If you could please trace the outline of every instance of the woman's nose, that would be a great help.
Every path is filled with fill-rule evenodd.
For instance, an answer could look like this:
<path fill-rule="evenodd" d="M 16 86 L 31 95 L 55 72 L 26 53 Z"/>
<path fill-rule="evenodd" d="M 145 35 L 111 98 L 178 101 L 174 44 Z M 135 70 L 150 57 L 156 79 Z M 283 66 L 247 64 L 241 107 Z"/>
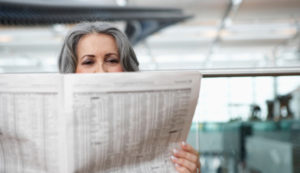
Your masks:
<path fill-rule="evenodd" d="M 94 72 L 95 73 L 106 73 L 107 71 L 103 63 L 98 63 L 98 64 Z"/>

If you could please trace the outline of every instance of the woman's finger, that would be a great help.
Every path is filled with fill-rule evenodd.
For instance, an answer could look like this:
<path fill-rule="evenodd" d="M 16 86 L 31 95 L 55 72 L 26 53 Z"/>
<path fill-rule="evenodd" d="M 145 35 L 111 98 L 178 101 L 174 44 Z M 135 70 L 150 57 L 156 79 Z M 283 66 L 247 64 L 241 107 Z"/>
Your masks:
<path fill-rule="evenodd" d="M 175 169 L 180 173 L 191 173 L 188 169 L 177 164 L 175 164 Z"/>
<path fill-rule="evenodd" d="M 180 145 L 182 149 L 186 151 L 194 154 L 198 156 L 199 154 L 191 145 L 186 143 L 186 142 L 183 141 L 183 143 L 182 141 Z"/>
<path fill-rule="evenodd" d="M 190 145 L 183 141 L 180 145 L 182 149 L 183 150 L 197 157 L 196 162 L 197 167 L 199 171 L 197 172 L 200 172 L 201 168 L 201 166 L 199 158 L 200 156 L 198 152 Z M 189 159 L 190 161 L 191 156 L 190 158 L 190 154 L 187 159 Z M 191 161 L 193 161 L 192 159 Z"/>
<path fill-rule="evenodd" d="M 196 172 L 197 168 L 197 166 L 196 162 L 192 162 L 188 160 L 183 158 L 179 158 L 174 156 L 171 156 L 171 159 L 174 164 L 177 164 L 182 167 L 186 168 L 189 172 L 193 173 Z"/>
<path fill-rule="evenodd" d="M 200 160 L 199 161 L 200 156 L 197 150 L 196 150 L 189 144 L 188 144 L 184 141 L 182 141 L 181 144 L 181 148 L 186 151 L 190 152 L 196 155 L 197 157 L 197 167 L 200 171 L 201 167 Z"/>
<path fill-rule="evenodd" d="M 193 153 L 182 150 L 174 149 L 173 151 L 173 155 L 178 158 L 182 158 L 190 161 L 194 163 L 196 163 L 198 160 L 198 155 L 196 155 Z"/>

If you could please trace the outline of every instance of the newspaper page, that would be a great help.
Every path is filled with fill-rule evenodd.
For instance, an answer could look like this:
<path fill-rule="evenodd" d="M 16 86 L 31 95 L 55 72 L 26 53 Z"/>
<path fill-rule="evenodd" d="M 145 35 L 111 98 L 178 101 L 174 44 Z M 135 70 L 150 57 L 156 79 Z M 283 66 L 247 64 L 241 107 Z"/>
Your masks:
<path fill-rule="evenodd" d="M 12 74 L 8 75 L 2 74 L 0 77 L 0 173 L 40 173 L 51 172 L 62 173 L 66 168 L 64 152 L 66 144 L 63 144 L 65 134 L 63 133 L 59 110 L 59 104 L 61 101 L 61 92 L 62 88 L 60 75 L 14 75 Z"/>
<path fill-rule="evenodd" d="M 27 75 L 1 75 L 0 80 L 0 173 L 67 173 L 146 172 L 176 172 L 170 160 L 171 150 L 178 146 L 178 142 L 186 139 L 197 103 L 201 76 L 198 72 L 141 72 L 137 73 L 84 74 L 61 75 L 55 74 Z"/>
<path fill-rule="evenodd" d="M 89 75 L 85 74 L 81 75 L 70 75 L 65 77 L 65 94 L 66 110 L 73 121 L 68 128 L 68 144 L 69 148 L 68 157 L 69 172 L 84 173 L 141 173 L 149 173 L 176 172 L 173 164 L 170 160 L 171 152 L 173 148 L 178 147 L 179 142 L 185 140 L 189 131 L 198 98 L 200 82 L 200 72 L 141 72 L 139 73 L 117 73 L 108 75 L 104 74 Z"/>

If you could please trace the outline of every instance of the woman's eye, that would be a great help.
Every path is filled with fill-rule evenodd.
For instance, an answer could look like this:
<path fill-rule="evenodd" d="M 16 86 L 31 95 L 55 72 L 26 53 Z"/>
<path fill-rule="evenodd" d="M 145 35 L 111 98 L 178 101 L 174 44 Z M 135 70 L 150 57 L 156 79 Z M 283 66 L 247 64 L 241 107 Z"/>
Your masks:
<path fill-rule="evenodd" d="M 106 62 L 115 64 L 119 63 L 119 59 L 115 58 L 110 58 L 112 59 L 107 59 Z"/>
<path fill-rule="evenodd" d="M 85 61 L 81 64 L 86 65 L 90 65 L 94 63 L 93 61 Z"/>

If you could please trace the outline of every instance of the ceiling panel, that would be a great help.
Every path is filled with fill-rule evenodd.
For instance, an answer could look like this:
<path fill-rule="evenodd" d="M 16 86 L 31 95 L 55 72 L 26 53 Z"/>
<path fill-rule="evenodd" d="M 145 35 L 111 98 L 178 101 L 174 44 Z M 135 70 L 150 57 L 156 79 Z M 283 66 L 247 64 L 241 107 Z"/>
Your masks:
<path fill-rule="evenodd" d="M 226 7 L 227 7 L 230 1 L 231 0 L 186 0 L 182 1 L 172 0 L 162 0 L 164 1 L 158 0 L 129 0 L 129 5 L 136 6 L 144 6 L 165 7 L 171 7 L 180 8 L 184 10 L 187 14 L 191 14 L 195 17 L 191 19 L 192 20 L 185 22 L 189 24 L 206 25 L 217 25 L 220 20 L 223 16 L 225 12 Z"/>
<path fill-rule="evenodd" d="M 234 17 L 233 20 L 237 22 L 240 21 L 248 20 L 256 22 L 260 20 L 264 22 L 268 20 L 274 20 L 276 21 L 294 19 L 300 20 L 300 1 L 298 0 L 244 0 L 240 6 L 237 13 Z"/>

